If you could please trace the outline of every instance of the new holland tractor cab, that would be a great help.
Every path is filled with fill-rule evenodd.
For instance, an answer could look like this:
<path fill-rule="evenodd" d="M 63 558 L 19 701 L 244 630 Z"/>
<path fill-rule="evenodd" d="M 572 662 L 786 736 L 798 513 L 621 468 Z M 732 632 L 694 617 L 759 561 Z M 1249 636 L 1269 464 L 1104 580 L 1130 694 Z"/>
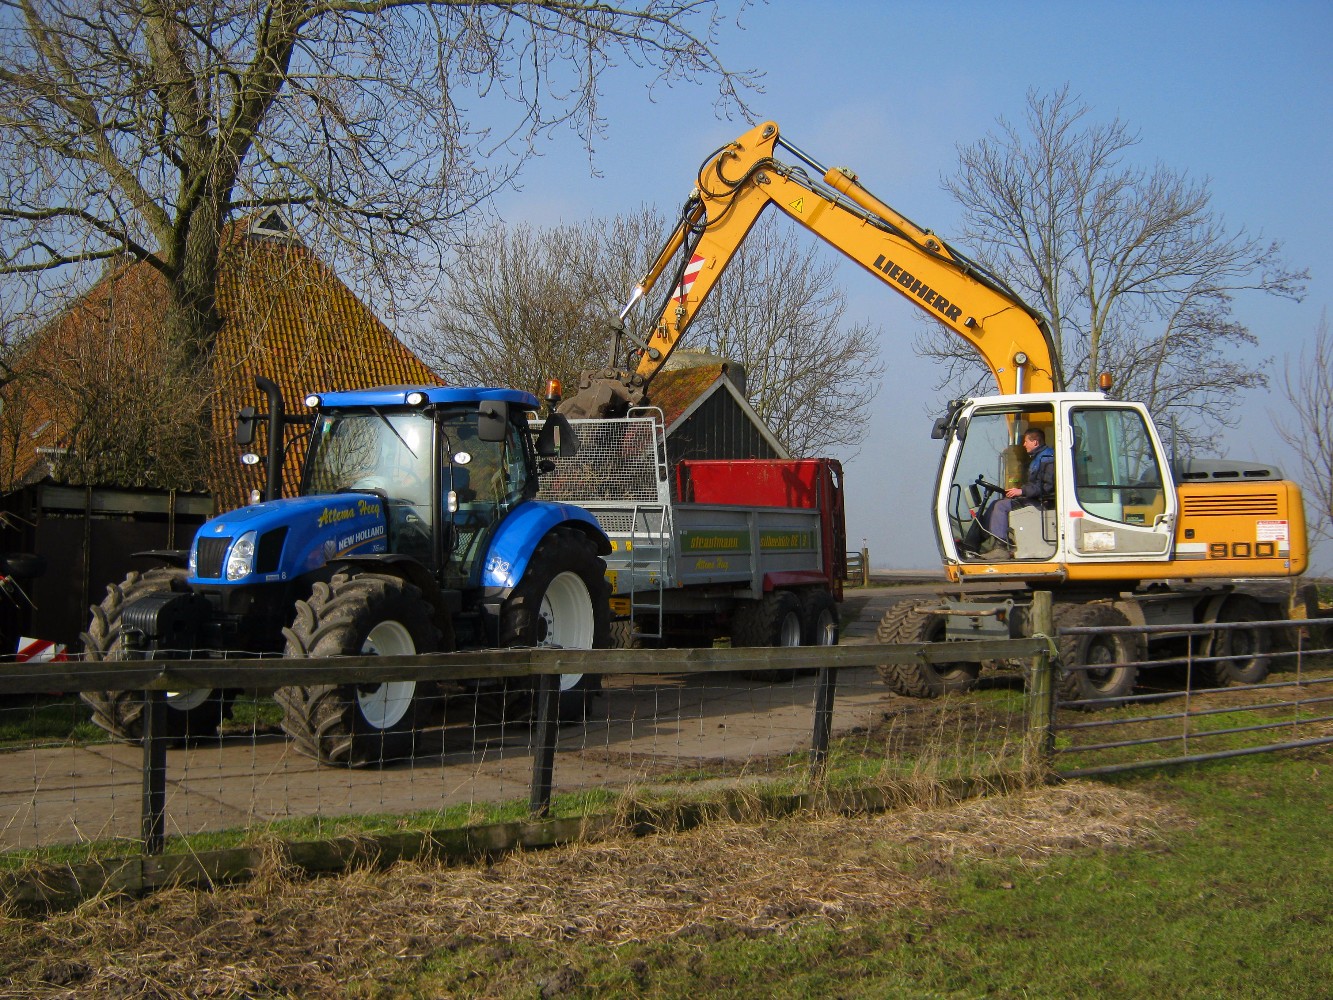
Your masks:
<path fill-rule="evenodd" d="M 288 658 L 375 654 L 400 655 L 470 648 L 525 646 L 604 647 L 609 643 L 609 600 L 603 558 L 611 546 L 595 519 L 579 506 L 536 500 L 538 476 L 578 445 L 567 421 L 554 414 L 537 433 L 528 419 L 540 409 L 535 395 L 511 389 L 397 386 L 313 394 L 304 401 L 314 415 L 287 419 L 273 383 L 257 380 L 270 391 L 270 415 L 243 414 L 241 440 L 257 421 L 269 421 L 268 496 L 279 497 L 284 423 L 311 423 L 299 497 L 261 501 L 220 515 L 201 526 L 188 553 L 150 553 L 168 565 L 129 574 L 96 609 L 84 641 L 89 659 L 124 659 L 130 629 L 151 657 L 213 657 L 280 653 Z M 513 685 L 466 683 L 457 689 L 415 682 L 290 686 L 276 689 L 285 729 L 301 751 L 325 763 L 356 766 L 407 757 L 445 695 L 473 693 L 478 718 L 514 705 Z M 175 691 L 168 695 L 168 734 L 190 740 L 211 737 L 230 714 L 234 691 Z M 84 692 L 97 724 L 119 738 L 134 739 L 142 734 L 142 695 L 134 691 Z M 590 676 L 562 677 L 562 709 L 581 704 L 598 681 Z"/>

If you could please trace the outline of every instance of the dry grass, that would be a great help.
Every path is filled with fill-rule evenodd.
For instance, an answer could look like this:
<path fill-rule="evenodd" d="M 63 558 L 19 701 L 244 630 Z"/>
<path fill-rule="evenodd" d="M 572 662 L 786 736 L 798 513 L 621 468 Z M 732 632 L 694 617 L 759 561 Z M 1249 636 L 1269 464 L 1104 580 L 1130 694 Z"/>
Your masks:
<path fill-rule="evenodd" d="M 611 944 L 659 939 L 712 927 L 747 933 L 781 933 L 799 921 L 836 921 L 897 907 L 930 905 L 935 895 L 931 877 L 964 858 L 1023 857 L 1037 863 L 1054 854 L 1087 848 L 1121 848 L 1146 843 L 1187 821 L 1143 793 L 1079 782 L 1004 796 L 858 818 L 810 816 L 758 824 L 718 823 L 681 833 L 581 845 L 511 856 L 487 866 L 451 867 L 417 863 L 310 881 L 292 877 L 275 864 L 248 885 L 211 891 L 168 890 L 138 902 L 106 898 L 42 919 L 0 918 L 0 997 L 108 996 L 134 998 L 274 996 L 333 997 L 370 994 L 387 974 L 440 950 L 491 941 L 584 939 Z"/>

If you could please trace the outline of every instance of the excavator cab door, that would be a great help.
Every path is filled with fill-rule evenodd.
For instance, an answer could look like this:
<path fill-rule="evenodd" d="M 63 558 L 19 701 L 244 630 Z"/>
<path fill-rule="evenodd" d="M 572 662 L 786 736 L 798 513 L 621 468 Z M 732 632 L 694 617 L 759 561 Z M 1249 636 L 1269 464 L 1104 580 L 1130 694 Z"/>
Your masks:
<path fill-rule="evenodd" d="M 1069 535 L 1066 557 L 1069 562 L 1088 562 L 1165 560 L 1172 556 L 1178 500 L 1160 441 L 1144 408 L 1136 404 L 1097 400 L 1090 402 L 1073 401 L 1063 406 L 1069 434 L 1066 475 L 1073 489 L 1066 492 Z"/>

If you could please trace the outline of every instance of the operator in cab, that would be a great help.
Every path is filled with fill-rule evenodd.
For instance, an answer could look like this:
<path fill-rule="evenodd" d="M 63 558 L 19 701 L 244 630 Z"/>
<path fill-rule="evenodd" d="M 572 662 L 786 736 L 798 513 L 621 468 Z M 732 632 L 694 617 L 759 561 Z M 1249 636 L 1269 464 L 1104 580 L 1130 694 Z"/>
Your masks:
<path fill-rule="evenodd" d="M 1025 484 L 1007 489 L 1002 497 L 993 504 L 985 514 L 984 530 L 994 544 L 993 557 L 1010 558 L 1008 543 L 1010 512 L 1016 508 L 1034 506 L 1048 509 L 1053 505 L 1055 493 L 1055 468 L 1053 448 L 1046 443 L 1044 430 L 1030 427 L 1024 434 L 1022 443 L 1029 457 Z"/>

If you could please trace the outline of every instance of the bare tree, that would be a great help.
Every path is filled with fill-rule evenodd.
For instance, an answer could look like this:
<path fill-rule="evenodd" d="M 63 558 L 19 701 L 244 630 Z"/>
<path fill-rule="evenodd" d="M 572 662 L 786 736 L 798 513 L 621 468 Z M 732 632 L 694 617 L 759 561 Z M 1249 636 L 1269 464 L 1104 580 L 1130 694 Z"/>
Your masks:
<path fill-rule="evenodd" d="M 415 351 L 450 381 L 504 384 L 536 391 L 545 377 L 558 377 L 572 386 L 581 371 L 604 367 L 610 362 L 610 323 L 656 254 L 669 227 L 662 213 L 646 209 L 636 214 L 541 230 L 493 228 L 479 249 L 449 271 L 449 287 L 433 329 L 413 341 Z M 877 330 L 868 324 L 845 325 L 846 298 L 835 279 L 833 257 L 816 246 L 800 247 L 800 238 L 773 215 L 759 221 L 693 323 L 685 345 L 738 362 L 746 368 L 748 398 L 776 435 L 796 454 L 818 454 L 834 448 L 855 448 L 868 430 L 863 421 L 847 419 L 872 397 L 881 371 Z M 645 339 L 657 317 L 642 309 L 628 318 L 633 332 Z"/>
<path fill-rule="evenodd" d="M 172 289 L 171 336 L 197 354 L 207 351 L 217 324 L 217 267 L 228 219 L 269 206 L 299 206 L 306 242 L 335 255 L 341 272 L 360 291 L 368 281 L 389 295 L 402 288 L 432 255 L 455 242 L 472 209 L 512 178 L 537 138 L 560 126 L 572 127 L 590 147 L 604 131 L 598 98 L 603 74 L 624 61 L 654 71 L 660 83 L 708 78 L 718 83 L 720 103 L 734 107 L 749 80 L 722 67 L 712 49 L 721 22 L 716 0 L 645 0 L 638 6 L 539 0 L 522 4 L 460 0 L 259 0 L 253 4 L 123 3 L 118 0 L 3 0 L 7 25 L 0 37 L 0 154 L 11 167 L 0 179 L 0 274 L 25 278 L 26 307 L 41 313 L 43 291 L 67 292 L 79 267 L 128 255 L 158 269 Z M 483 102 L 503 125 L 486 127 L 474 118 Z"/>
<path fill-rule="evenodd" d="M 0 458 L 0 488 L 10 488 L 21 477 L 39 468 L 60 482 L 199 490 L 206 487 L 208 442 L 204 417 L 211 389 L 212 373 L 192 363 L 186 346 L 174 341 L 164 326 L 141 322 L 144 297 L 161 299 L 149 285 L 161 286 L 161 276 L 127 265 L 114 268 L 95 288 L 41 333 L 38 349 L 23 353 L 1 391 L 4 451 Z"/>
<path fill-rule="evenodd" d="M 1210 448 L 1218 426 L 1231 424 L 1230 412 L 1244 390 L 1268 385 L 1262 366 L 1236 356 L 1235 349 L 1256 345 L 1257 337 L 1230 316 L 1233 296 L 1244 289 L 1299 300 L 1309 274 L 1284 265 L 1278 244 L 1241 232 L 1229 233 L 1212 209 L 1208 184 L 1158 165 L 1149 170 L 1129 165 L 1127 156 L 1140 139 L 1119 117 L 1103 125 L 1092 121 L 1090 109 L 1065 88 L 1048 96 L 1029 91 L 1023 124 L 999 120 L 998 131 L 961 150 L 958 172 L 942 184 L 963 209 L 962 234 L 977 256 L 1048 318 L 1069 388 L 1095 388 L 1099 372 L 1112 371 L 1120 395 L 1145 402 L 1159 420 L 1175 422 L 1181 444 L 1199 450 Z M 982 383 L 982 371 L 969 347 L 936 326 L 916 343 L 920 352 L 947 363 L 941 386 L 967 393 Z"/>
<path fill-rule="evenodd" d="M 772 213 L 761 218 L 705 303 L 690 335 L 694 342 L 718 355 L 739 361 L 746 367 L 748 399 L 773 432 L 796 455 L 818 455 L 836 448 L 855 450 L 870 429 L 862 418 L 884 372 L 879 353 L 880 330 L 868 322 L 845 324 L 846 296 L 837 277 L 837 257 L 789 226 L 786 219 Z"/>
<path fill-rule="evenodd" d="M 1280 436 L 1298 457 L 1301 465 L 1301 478 L 1310 515 L 1308 527 L 1314 536 L 1333 540 L 1333 337 L 1325 312 L 1320 319 L 1312 345 L 1301 353 L 1294 373 L 1289 363 L 1284 370 L 1285 391 L 1292 409 L 1273 422 Z"/>
<path fill-rule="evenodd" d="M 512 228 L 497 223 L 448 268 L 446 286 L 438 300 L 435 320 L 428 330 L 411 337 L 411 346 L 420 357 L 450 383 L 509 386 L 539 393 L 545 379 L 554 377 L 573 387 L 582 371 L 607 364 L 610 352 L 609 320 L 618 312 L 614 299 L 635 283 L 665 225 L 661 215 L 646 208 L 636 215 L 537 229 L 523 224 Z"/>

